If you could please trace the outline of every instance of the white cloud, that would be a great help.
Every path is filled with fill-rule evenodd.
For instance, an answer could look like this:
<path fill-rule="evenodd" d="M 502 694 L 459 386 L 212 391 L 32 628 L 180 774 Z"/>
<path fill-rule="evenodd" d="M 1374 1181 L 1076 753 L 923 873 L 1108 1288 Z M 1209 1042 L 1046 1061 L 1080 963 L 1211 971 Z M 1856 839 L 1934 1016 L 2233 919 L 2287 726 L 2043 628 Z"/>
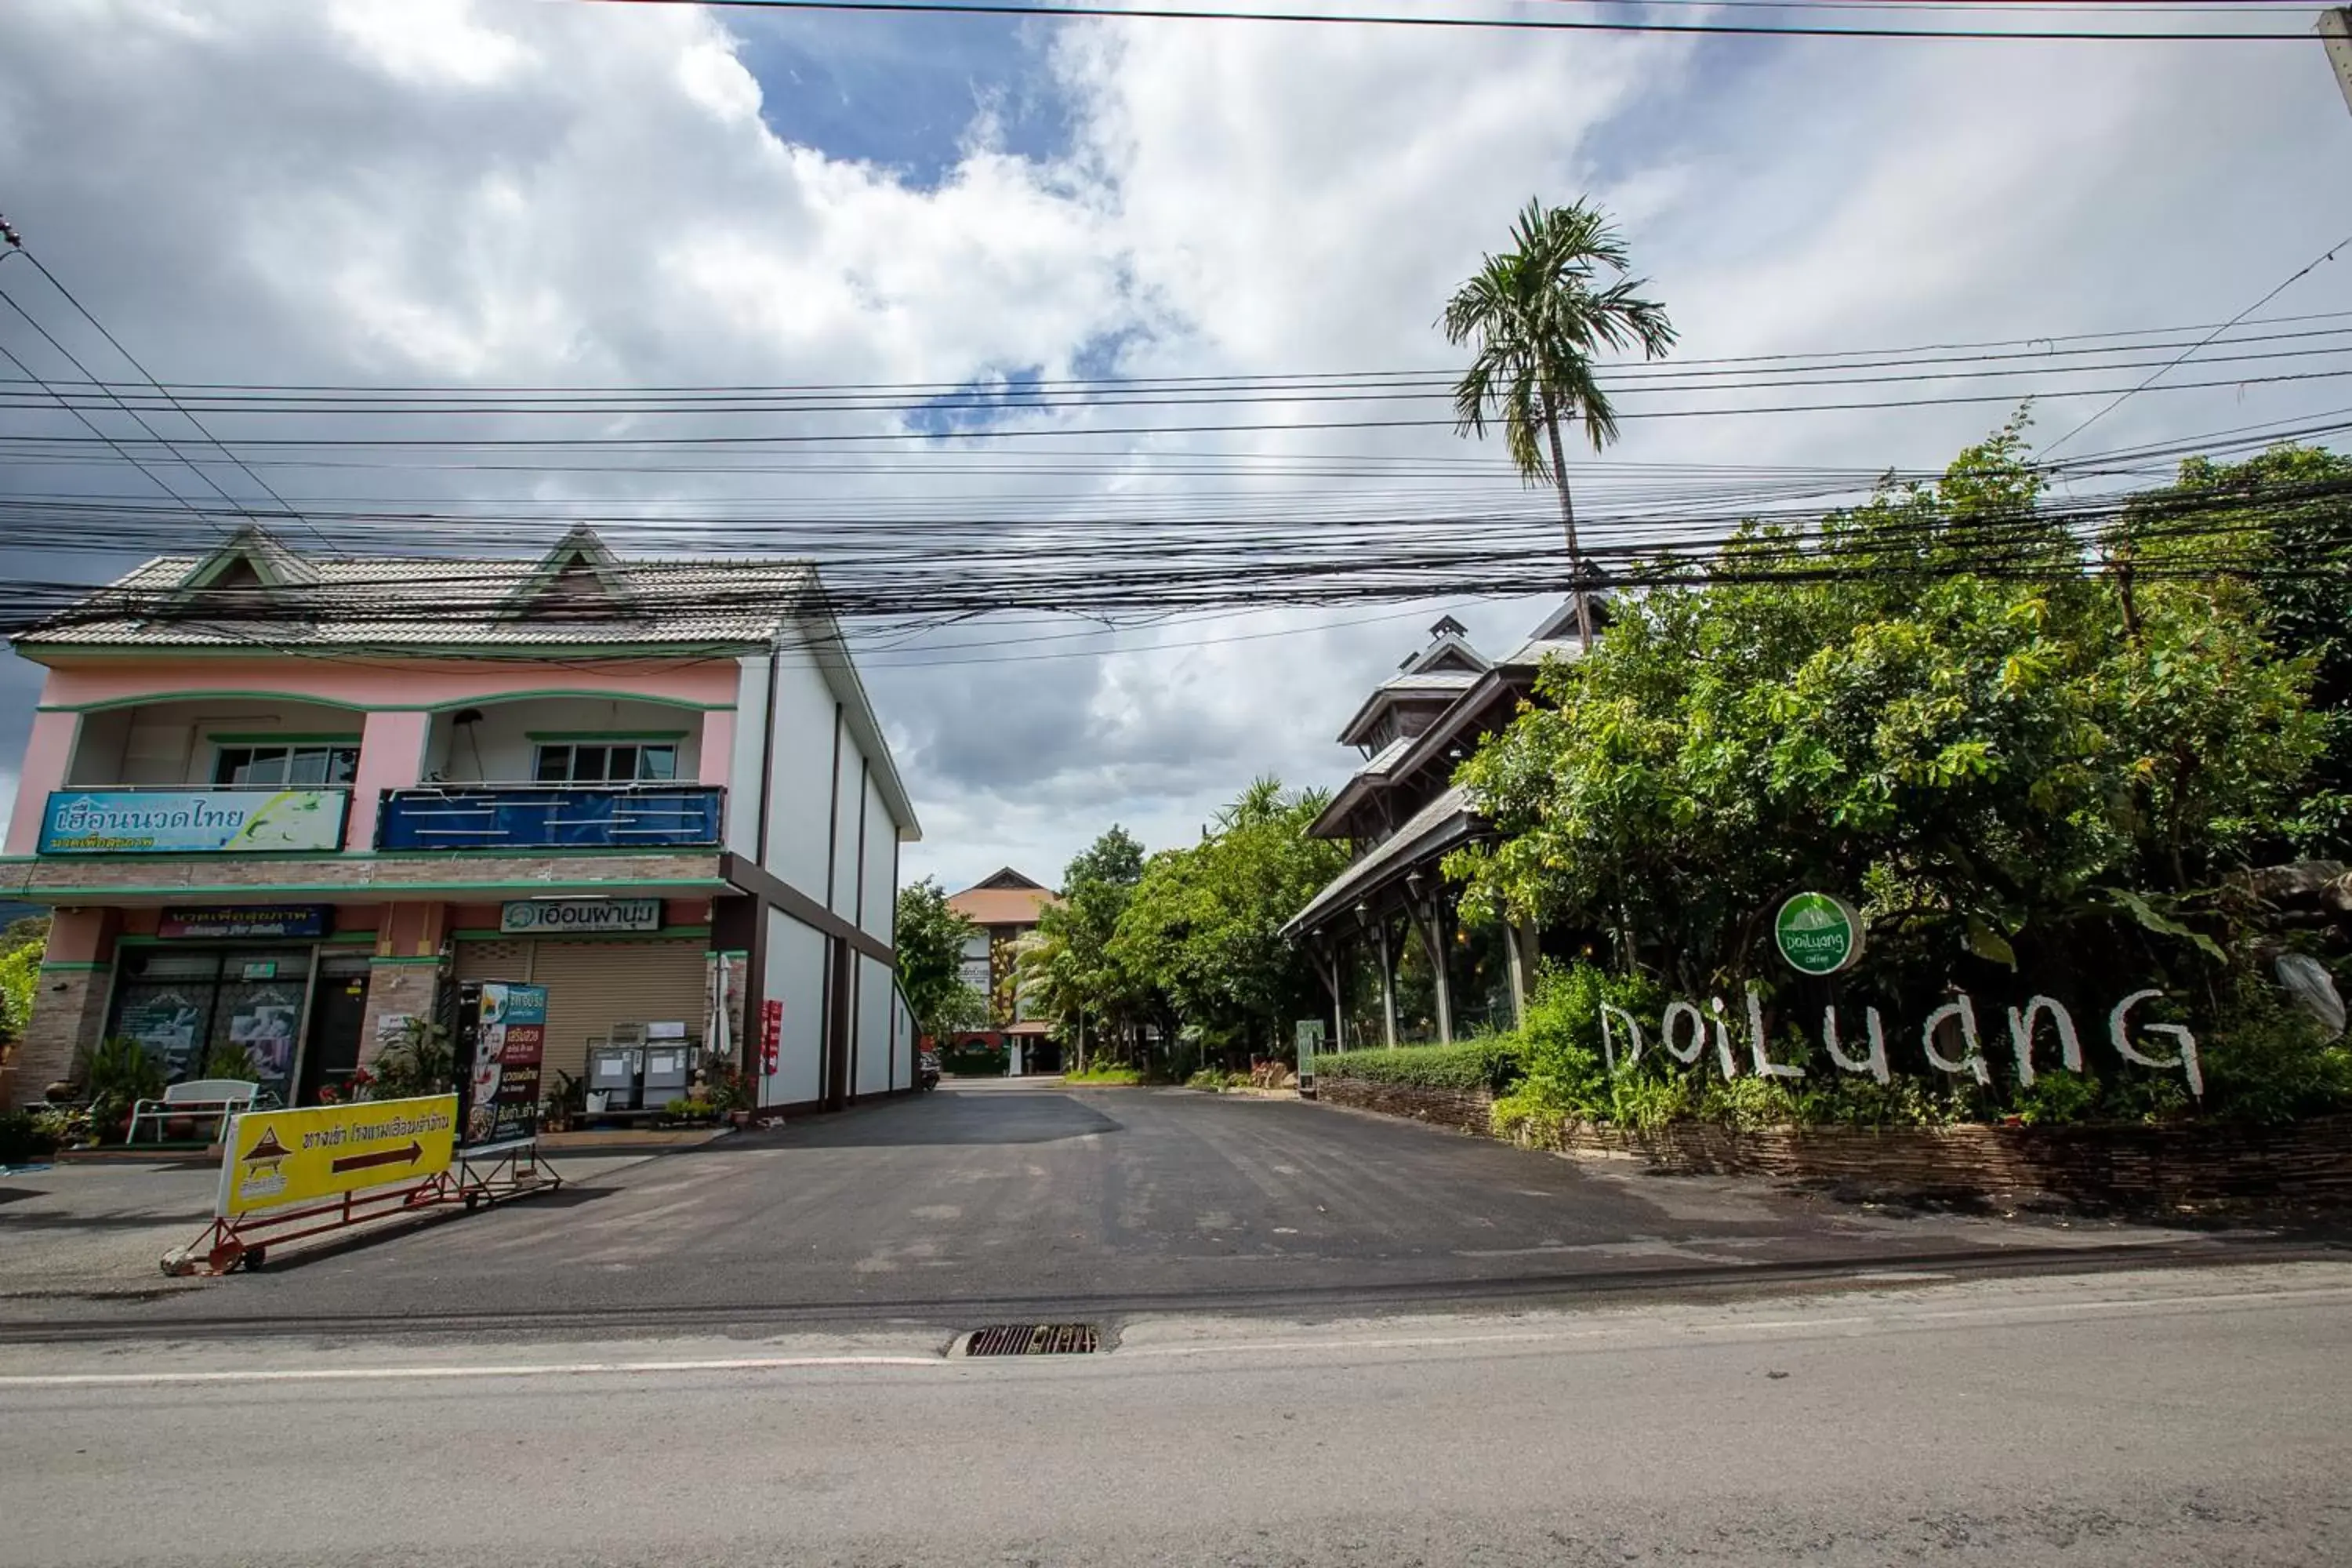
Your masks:
<path fill-rule="evenodd" d="M 2317 48 L 1800 44 L 1433 35 L 1402 30 L 1072 22 L 1045 57 L 1072 116 L 1068 155 L 1045 161 L 1010 154 L 983 89 L 946 178 L 919 187 L 881 168 L 778 140 L 763 119 L 796 84 L 757 79 L 739 37 L 708 15 L 669 7 L 223 0 L 155 7 L 84 0 L 23 0 L 0 9 L 0 190 L 36 246 L 161 374 L 190 380 L 684 384 L 959 381 L 1034 364 L 1055 375 L 1116 336 L 1126 370 L 1171 374 L 1438 365 L 1452 358 L 1431 325 L 1444 295 L 1528 196 L 1592 192 L 1617 212 L 1694 358 L 2220 320 L 2317 252 L 2344 207 L 2321 196 L 2349 126 Z M 1039 660 L 1054 645 L 1004 644 L 923 667 L 877 655 L 868 670 L 931 834 L 907 866 L 961 879 L 1010 860 L 1045 877 L 1114 817 L 1159 843 L 1182 839 L 1256 772 L 1333 783 L 1351 761 L 1328 736 L 1436 610 L 1268 613 L 1122 633 L 1108 657 Z M 1165 477 L 1140 463 L 1123 476 L 617 475 L 333 471 L 279 476 L 295 494 L 656 500 L 827 495 L 849 515 L 872 499 L 1038 497 L 1036 507 L 1283 488 L 1265 479 Z M 1929 464 L 2001 417 L 1998 404 L 1819 416 L 1628 422 L 1621 458 Z M 2337 405 L 2323 389 L 2256 387 L 2138 398 L 2099 427 L 2105 443 Z M 1157 437 L 1154 451 L 1462 455 L 1450 432 L 1437 429 Z M 1465 615 L 1481 637 L 1512 641 L 1533 616 L 1524 604 Z M 2281 303 L 2319 310 L 2343 291 L 2337 276 Z M 2045 434 L 2089 411 L 2069 404 L 2044 412 Z M 1260 405 L 1265 419 L 1328 416 Z"/>

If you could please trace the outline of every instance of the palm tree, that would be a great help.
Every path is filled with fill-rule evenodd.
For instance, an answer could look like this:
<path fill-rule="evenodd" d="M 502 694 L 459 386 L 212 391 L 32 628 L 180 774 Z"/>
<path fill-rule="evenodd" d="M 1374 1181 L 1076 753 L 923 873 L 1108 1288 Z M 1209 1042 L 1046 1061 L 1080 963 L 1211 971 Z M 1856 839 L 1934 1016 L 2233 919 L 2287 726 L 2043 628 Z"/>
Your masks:
<path fill-rule="evenodd" d="M 1528 483 L 1554 482 L 1566 530 L 1581 646 L 1591 647 L 1591 621 L 1560 432 L 1561 422 L 1581 417 L 1595 453 L 1618 436 L 1614 407 L 1595 377 L 1591 357 L 1604 348 L 1620 351 L 1638 342 L 1646 359 L 1664 355 L 1677 336 L 1660 303 L 1638 296 L 1647 280 L 1628 277 L 1629 253 L 1606 216 L 1580 201 L 1552 208 L 1533 198 L 1513 225 L 1511 250 L 1485 256 L 1481 268 L 1450 299 L 1440 323 L 1454 345 L 1476 342 L 1475 353 L 1454 392 L 1459 433 L 1484 436 L 1489 416 L 1500 419 L 1510 458 Z"/>

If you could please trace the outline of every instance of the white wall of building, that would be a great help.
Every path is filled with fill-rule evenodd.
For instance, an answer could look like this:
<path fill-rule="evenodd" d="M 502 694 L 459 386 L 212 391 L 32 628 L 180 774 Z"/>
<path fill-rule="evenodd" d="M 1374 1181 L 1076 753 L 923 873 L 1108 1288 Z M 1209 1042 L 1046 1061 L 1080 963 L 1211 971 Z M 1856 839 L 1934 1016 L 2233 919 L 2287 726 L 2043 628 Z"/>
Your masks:
<path fill-rule="evenodd" d="M 784 1005 L 777 1072 L 762 1077 L 760 1100 L 762 1106 L 810 1101 L 819 1098 L 824 1042 L 824 982 L 828 944 L 824 935 L 778 910 L 769 910 L 764 958 L 764 995 Z M 745 1022 L 756 1050 L 760 1020 L 753 1016 Z"/>
<path fill-rule="evenodd" d="M 787 647 L 779 662 L 772 705 L 776 728 L 769 808 L 769 852 L 765 868 L 822 903 L 824 899 L 836 704 L 829 686 L 804 649 Z M 759 737 L 751 737 L 756 770 Z"/>
<path fill-rule="evenodd" d="M 891 1026 L 892 977 L 889 970 L 877 961 L 861 954 L 856 961 L 857 986 L 856 1017 L 857 1045 L 855 1091 L 861 1095 L 881 1094 L 891 1087 Z"/>
<path fill-rule="evenodd" d="M 915 1081 L 916 1040 L 913 1018 L 894 984 L 891 1000 L 891 1034 L 894 1060 L 894 1082 L 900 1088 L 911 1087 Z"/>
<path fill-rule="evenodd" d="M 896 889 L 898 826 L 890 816 L 882 792 L 869 769 L 866 788 L 866 843 L 862 929 L 885 942 L 892 941 Z"/>
<path fill-rule="evenodd" d="M 838 805 L 832 857 L 833 879 L 825 899 L 829 908 L 845 919 L 856 921 L 858 882 L 860 816 L 864 797 L 865 763 L 853 736 L 844 728 L 836 785 Z"/>
<path fill-rule="evenodd" d="M 763 799 L 761 779 L 769 710 L 768 661 L 764 657 L 749 657 L 739 660 L 737 715 L 729 774 L 723 839 L 726 849 L 755 861 L 758 858 L 759 803 Z"/>

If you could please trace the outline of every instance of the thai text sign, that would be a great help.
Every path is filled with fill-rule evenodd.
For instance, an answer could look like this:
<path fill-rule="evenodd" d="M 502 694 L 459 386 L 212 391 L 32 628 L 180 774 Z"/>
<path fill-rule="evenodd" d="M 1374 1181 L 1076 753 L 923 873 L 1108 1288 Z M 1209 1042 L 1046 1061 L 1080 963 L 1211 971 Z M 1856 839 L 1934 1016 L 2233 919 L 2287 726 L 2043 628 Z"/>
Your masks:
<path fill-rule="evenodd" d="M 446 1170 L 451 1163 L 457 1119 L 455 1094 L 243 1114 L 233 1121 L 226 1141 L 216 1214 L 225 1218 L 269 1208 L 330 1198 L 363 1189 L 424 1179 Z"/>
<path fill-rule="evenodd" d="M 473 1061 L 468 1081 L 464 1142 L 469 1147 L 530 1139 L 537 1134 L 549 990 L 543 985 L 485 981 L 480 989 Z"/>
<path fill-rule="evenodd" d="M 196 908 L 166 908 L 161 914 L 156 935 L 165 939 L 319 938 L 327 934 L 330 908 L 325 905 L 295 905 L 291 906 L 218 906 Z"/>
<path fill-rule="evenodd" d="M 39 854 L 172 853 L 331 851 L 341 847 L 350 795 L 342 790 L 299 789 L 295 790 L 66 791 L 51 793 L 47 805 L 38 847 Z"/>
<path fill-rule="evenodd" d="M 662 923 L 662 901 L 657 899 L 583 898 L 510 900 L 501 904 L 500 932 L 518 934 L 542 933 L 563 934 L 658 931 Z"/>

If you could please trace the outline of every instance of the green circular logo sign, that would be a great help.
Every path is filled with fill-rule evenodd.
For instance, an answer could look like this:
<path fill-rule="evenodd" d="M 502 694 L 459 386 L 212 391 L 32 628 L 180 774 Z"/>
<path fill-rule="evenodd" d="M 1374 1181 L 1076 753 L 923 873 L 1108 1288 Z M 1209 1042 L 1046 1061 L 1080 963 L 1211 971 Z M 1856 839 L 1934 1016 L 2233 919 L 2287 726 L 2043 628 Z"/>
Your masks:
<path fill-rule="evenodd" d="M 1779 909 L 1773 931 L 1780 954 L 1796 971 L 1811 975 L 1827 975 L 1845 969 L 1860 957 L 1864 944 L 1864 924 L 1858 912 L 1845 902 L 1828 894 L 1808 891 L 1793 895 Z"/>

